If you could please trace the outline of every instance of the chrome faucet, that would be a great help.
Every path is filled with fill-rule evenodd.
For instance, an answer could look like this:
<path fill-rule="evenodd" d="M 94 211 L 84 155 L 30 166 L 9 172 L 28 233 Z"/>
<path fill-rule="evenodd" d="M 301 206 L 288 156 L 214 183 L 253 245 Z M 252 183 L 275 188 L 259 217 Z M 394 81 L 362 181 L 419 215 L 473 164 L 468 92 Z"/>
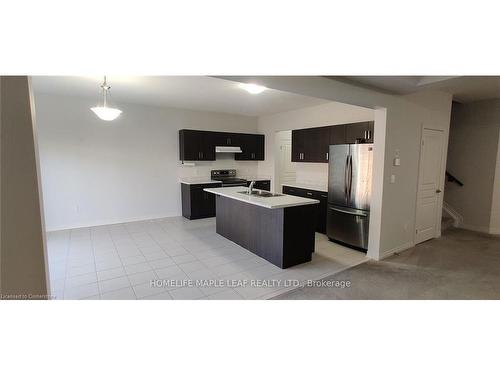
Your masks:
<path fill-rule="evenodd" d="M 249 186 L 248 194 L 251 195 L 252 195 L 253 191 L 253 187 L 255 183 L 255 182 L 256 181 L 252 180 Z"/>

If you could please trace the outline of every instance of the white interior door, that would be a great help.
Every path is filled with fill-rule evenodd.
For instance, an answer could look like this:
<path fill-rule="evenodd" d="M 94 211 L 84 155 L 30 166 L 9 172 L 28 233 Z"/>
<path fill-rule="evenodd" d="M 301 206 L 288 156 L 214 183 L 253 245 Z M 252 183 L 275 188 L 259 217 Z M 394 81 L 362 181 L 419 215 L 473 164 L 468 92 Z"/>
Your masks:
<path fill-rule="evenodd" d="M 443 162 L 444 134 L 442 130 L 428 129 L 424 128 L 422 136 L 420 158 L 416 216 L 416 230 L 415 243 L 419 243 L 438 236 L 439 221 L 441 217 L 439 210 L 442 198 L 442 182 L 444 173 L 443 168 Z"/>
<path fill-rule="evenodd" d="M 296 182 L 296 174 L 295 165 L 291 161 L 291 138 L 289 139 L 283 136 L 278 140 L 277 151 L 278 170 L 277 177 L 278 177 L 277 186 L 275 186 L 275 191 L 281 192 L 281 184 L 292 183 Z"/>

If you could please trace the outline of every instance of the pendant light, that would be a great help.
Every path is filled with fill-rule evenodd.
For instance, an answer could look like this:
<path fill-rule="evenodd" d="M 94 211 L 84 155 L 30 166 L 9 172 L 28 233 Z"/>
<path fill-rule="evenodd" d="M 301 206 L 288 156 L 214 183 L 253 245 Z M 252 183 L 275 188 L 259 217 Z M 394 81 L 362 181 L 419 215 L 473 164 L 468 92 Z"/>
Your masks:
<path fill-rule="evenodd" d="M 107 103 L 108 99 L 108 92 L 111 87 L 107 83 L 106 76 L 104 76 L 104 80 L 101 86 L 102 90 L 103 101 L 103 105 L 101 106 L 92 107 L 91 110 L 101 119 L 105 121 L 111 121 L 117 118 L 122 112 L 122 111 L 116 108 L 108 107 Z"/>

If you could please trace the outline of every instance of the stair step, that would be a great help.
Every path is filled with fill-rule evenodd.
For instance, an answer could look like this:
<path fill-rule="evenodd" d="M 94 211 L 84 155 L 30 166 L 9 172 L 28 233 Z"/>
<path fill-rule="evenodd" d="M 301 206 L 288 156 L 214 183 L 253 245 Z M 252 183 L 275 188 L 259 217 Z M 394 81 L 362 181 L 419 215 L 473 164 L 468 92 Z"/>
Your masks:
<path fill-rule="evenodd" d="M 451 227 L 453 227 L 454 222 L 453 218 L 449 217 L 444 217 L 444 216 L 442 217 L 441 230 L 443 231 Z"/>

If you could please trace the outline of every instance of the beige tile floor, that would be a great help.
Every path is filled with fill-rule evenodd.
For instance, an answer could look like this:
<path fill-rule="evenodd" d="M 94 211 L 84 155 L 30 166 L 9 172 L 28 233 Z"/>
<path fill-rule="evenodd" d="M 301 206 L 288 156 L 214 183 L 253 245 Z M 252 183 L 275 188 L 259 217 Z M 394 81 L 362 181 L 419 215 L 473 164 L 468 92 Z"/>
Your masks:
<path fill-rule="evenodd" d="M 234 243 L 215 233 L 215 218 L 191 221 L 181 217 L 75 229 L 48 233 L 48 252 L 51 293 L 55 299 L 268 299 L 296 288 L 294 283 L 320 279 L 367 261 L 364 254 L 330 242 L 324 235 L 316 234 L 316 251 L 311 262 L 282 270 Z M 159 280 L 160 284 L 150 284 L 155 280 Z M 211 285 L 210 281 L 217 281 L 218 285 Z"/>
<path fill-rule="evenodd" d="M 474 232 L 453 228 L 444 232 L 441 238 L 425 242 L 397 255 L 392 256 L 380 262 L 369 261 L 336 274 L 327 280 L 348 281 L 352 283 L 351 288 L 325 287 L 308 287 L 299 289 L 277 296 L 278 299 L 432 299 L 500 299 L 500 238 Z"/>

